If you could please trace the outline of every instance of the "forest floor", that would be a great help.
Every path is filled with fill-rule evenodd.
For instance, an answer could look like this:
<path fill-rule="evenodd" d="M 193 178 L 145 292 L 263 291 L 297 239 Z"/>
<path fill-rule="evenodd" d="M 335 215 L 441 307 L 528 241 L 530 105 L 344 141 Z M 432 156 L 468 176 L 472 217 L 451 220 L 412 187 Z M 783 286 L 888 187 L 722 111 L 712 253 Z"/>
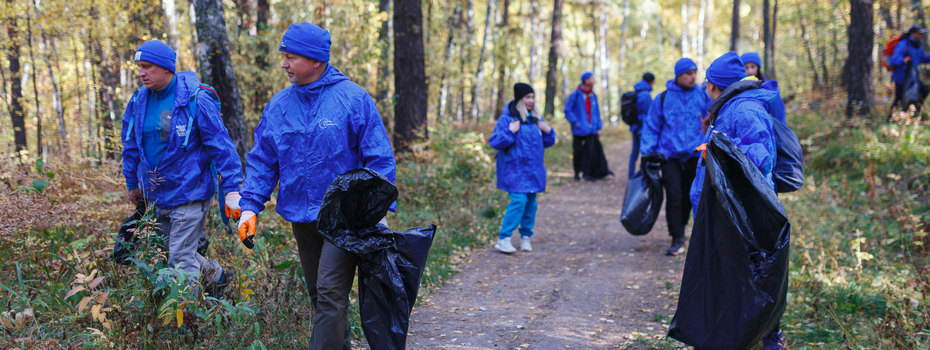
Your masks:
<path fill-rule="evenodd" d="M 461 271 L 414 309 L 408 337 L 409 349 L 583 349 L 652 348 L 664 338 L 668 323 L 675 310 L 685 255 L 670 257 L 663 255 L 670 242 L 663 211 L 651 233 L 639 238 L 626 233 L 619 220 L 625 187 L 630 144 L 625 142 L 608 146 L 606 151 L 611 169 L 617 174 L 593 183 L 573 180 L 570 173 L 550 171 L 548 191 L 540 197 L 532 252 L 519 251 L 511 255 L 500 254 L 491 246 L 473 251 L 459 267 Z"/>

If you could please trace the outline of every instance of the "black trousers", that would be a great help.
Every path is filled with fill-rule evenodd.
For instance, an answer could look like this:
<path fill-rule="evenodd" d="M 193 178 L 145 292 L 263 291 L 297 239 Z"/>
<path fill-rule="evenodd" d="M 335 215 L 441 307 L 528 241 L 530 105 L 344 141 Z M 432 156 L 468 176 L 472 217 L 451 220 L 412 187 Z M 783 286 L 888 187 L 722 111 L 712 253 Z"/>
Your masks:
<path fill-rule="evenodd" d="M 583 136 L 573 135 L 572 141 L 573 157 L 573 167 L 575 175 L 578 175 L 584 172 L 588 169 L 590 169 L 591 159 L 588 149 L 589 149 L 588 144 L 594 140 L 590 135 Z M 585 174 L 583 175 L 587 176 L 590 174 Z"/>
<path fill-rule="evenodd" d="M 691 212 L 691 205 L 689 197 L 690 188 L 695 177 L 698 159 L 697 157 L 686 160 L 670 159 L 663 163 L 661 169 L 661 182 L 664 188 L 666 195 L 666 216 L 668 228 L 671 237 L 675 239 L 682 238 L 685 236 L 684 229 L 688 222 Z"/>
<path fill-rule="evenodd" d="M 890 121 L 893 111 L 894 113 L 895 108 L 902 104 L 902 101 L 904 89 L 904 85 L 902 84 L 894 83 L 895 88 L 894 93 L 894 99 L 889 112 L 888 118 Z M 908 106 L 900 106 L 906 109 Z"/>

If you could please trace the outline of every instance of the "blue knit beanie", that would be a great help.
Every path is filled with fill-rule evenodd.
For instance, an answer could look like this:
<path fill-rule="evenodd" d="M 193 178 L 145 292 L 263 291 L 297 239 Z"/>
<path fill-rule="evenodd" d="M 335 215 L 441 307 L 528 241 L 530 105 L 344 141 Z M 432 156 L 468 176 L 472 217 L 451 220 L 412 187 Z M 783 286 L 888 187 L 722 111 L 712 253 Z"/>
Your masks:
<path fill-rule="evenodd" d="M 746 77 L 745 71 L 745 67 L 738 53 L 730 51 L 717 58 L 711 63 L 706 72 L 706 80 L 722 90 Z"/>
<path fill-rule="evenodd" d="M 584 84 L 589 78 L 593 76 L 593 73 L 589 72 L 586 72 L 582 74 L 581 79 L 581 83 Z"/>
<path fill-rule="evenodd" d="M 152 40 L 144 43 L 138 48 L 134 55 L 134 61 L 145 61 L 162 67 L 174 73 L 176 70 L 176 53 L 169 45 L 157 40 Z"/>
<path fill-rule="evenodd" d="M 279 51 L 290 53 L 298 55 L 322 62 L 328 62 L 330 59 L 331 37 L 329 32 L 314 24 L 303 22 L 298 24 L 292 24 L 285 33 L 279 45 Z"/>
<path fill-rule="evenodd" d="M 692 70 L 696 70 L 697 66 L 695 62 L 689 58 L 682 58 L 676 62 L 674 70 L 676 77 L 688 72 Z"/>
<path fill-rule="evenodd" d="M 755 52 L 747 52 L 740 57 L 741 60 L 744 64 L 753 63 L 760 67 L 762 66 L 760 56 Z"/>

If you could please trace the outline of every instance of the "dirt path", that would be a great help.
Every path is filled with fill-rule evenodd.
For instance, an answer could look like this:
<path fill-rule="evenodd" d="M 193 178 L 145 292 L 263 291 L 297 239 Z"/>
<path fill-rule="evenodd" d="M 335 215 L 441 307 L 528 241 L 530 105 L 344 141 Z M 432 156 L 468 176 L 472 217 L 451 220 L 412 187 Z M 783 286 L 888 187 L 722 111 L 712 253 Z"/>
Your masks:
<path fill-rule="evenodd" d="M 668 321 L 674 313 L 684 256 L 670 257 L 662 255 L 670 242 L 663 213 L 652 232 L 645 237 L 635 237 L 627 233 L 619 222 L 622 200 L 626 184 L 629 142 L 607 148 L 609 163 L 617 175 L 592 183 L 572 181 L 570 174 L 550 174 L 549 192 L 540 197 L 533 252 L 518 252 L 510 256 L 496 252 L 491 246 L 475 252 L 446 285 L 414 309 L 408 339 L 409 349 L 590 349 L 645 348 L 656 339 L 664 337 Z"/>

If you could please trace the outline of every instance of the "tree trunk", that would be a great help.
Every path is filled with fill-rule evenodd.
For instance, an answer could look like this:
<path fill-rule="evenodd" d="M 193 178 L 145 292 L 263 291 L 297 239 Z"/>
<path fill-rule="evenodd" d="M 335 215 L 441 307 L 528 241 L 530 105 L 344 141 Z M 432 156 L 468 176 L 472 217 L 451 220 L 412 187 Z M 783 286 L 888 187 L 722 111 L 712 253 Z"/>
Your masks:
<path fill-rule="evenodd" d="M 428 95 L 428 88 L 425 72 L 423 33 L 423 18 L 420 0 L 395 0 L 393 17 L 394 25 L 394 62 L 395 72 L 394 77 L 397 100 L 395 107 L 394 147 L 398 151 L 402 152 L 411 150 L 411 144 L 420 139 L 428 138 L 427 121 Z"/>
<path fill-rule="evenodd" d="M 536 39 L 537 39 L 539 31 L 539 7 L 538 0 L 531 0 L 530 5 L 531 38 L 529 52 L 529 64 L 527 76 L 529 85 L 532 85 L 535 81 L 537 73 L 538 59 L 538 48 Z"/>
<path fill-rule="evenodd" d="M 454 46 L 456 30 L 459 26 L 458 20 L 461 14 L 461 7 L 456 4 L 452 16 L 448 18 L 448 35 L 443 54 L 443 63 L 440 68 L 441 70 L 440 79 L 440 95 L 437 115 L 440 123 L 445 122 L 447 117 L 448 94 L 449 84 L 447 77 L 451 67 L 451 56 Z"/>
<path fill-rule="evenodd" d="M 850 24 L 848 28 L 848 34 L 849 42 L 848 46 L 849 52 L 844 71 L 848 100 L 846 111 L 847 118 L 857 115 L 869 115 L 873 98 L 872 75 L 872 58 L 871 54 L 873 43 L 873 0 L 850 0 Z"/>
<path fill-rule="evenodd" d="M 460 52 L 459 63 L 459 72 L 460 76 L 458 90 L 458 105 L 456 111 L 456 119 L 460 122 L 464 122 L 465 108 L 465 97 L 466 83 L 470 80 L 466 73 L 466 63 L 470 62 L 472 56 L 471 52 L 471 48 L 475 38 L 474 11 L 474 0 L 466 0 L 463 14 L 465 18 L 462 22 L 465 38 L 464 42 L 459 45 Z"/>
<path fill-rule="evenodd" d="M 879 3 L 879 12 L 882 19 L 885 23 L 886 28 L 892 31 L 894 31 L 896 28 L 894 19 L 891 14 L 890 5 L 887 3 L 891 0 L 886 0 Z"/>
<path fill-rule="evenodd" d="M 691 53 L 689 47 L 689 43 L 690 41 L 688 36 L 690 29 L 688 25 L 690 21 L 687 15 L 687 6 L 690 2 L 687 0 L 682 0 L 680 5 L 681 29 L 681 36 L 680 40 L 681 52 L 682 57 L 691 57 Z"/>
<path fill-rule="evenodd" d="M 270 13 L 270 6 L 268 0 L 258 0 L 256 3 L 256 15 L 255 24 L 257 41 L 256 51 L 254 55 L 256 64 L 261 72 L 265 72 L 270 66 L 269 61 L 269 46 L 266 35 Z M 266 85 L 263 74 L 257 74 L 255 77 L 255 86 L 253 90 L 251 102 L 253 112 L 260 114 L 271 97 L 272 91 L 271 87 Z"/>
<path fill-rule="evenodd" d="M 34 96 L 36 119 L 36 154 L 42 156 L 44 153 L 42 126 L 42 118 L 39 100 L 39 95 L 37 87 L 37 68 L 34 51 L 33 40 L 33 35 L 31 21 L 31 12 L 28 8 L 26 13 L 27 25 L 27 41 L 29 50 L 31 78 L 34 92 Z M 31 1 L 29 3 L 31 6 Z"/>
<path fill-rule="evenodd" d="M 19 31 L 15 16 L 10 16 L 7 28 L 8 41 L 9 41 L 7 56 L 9 62 L 10 78 L 10 102 L 8 111 L 10 115 L 13 128 L 15 148 L 17 152 L 28 151 L 25 121 L 25 112 L 22 103 L 23 94 L 22 91 L 22 76 L 20 60 L 21 54 L 19 36 Z M 8 6 L 12 6 L 14 0 L 7 0 Z"/>
<path fill-rule="evenodd" d="M 243 164 L 245 164 L 245 156 L 249 149 L 247 133 L 244 120 L 242 104 L 236 77 L 232 65 L 229 50 L 229 45 L 221 0 L 194 0 L 193 4 L 196 14 L 195 26 L 197 33 L 197 43 L 194 50 L 199 64 L 199 74 L 203 82 L 214 87 L 220 98 L 222 119 L 233 142 Z"/>
<path fill-rule="evenodd" d="M 628 22 L 630 18 L 630 0 L 624 0 L 623 7 L 621 29 L 621 33 L 620 35 L 621 41 L 619 59 L 619 76 L 622 80 L 624 77 L 624 66 L 626 62 L 626 56 L 631 39 L 627 38 Z M 632 81 L 636 81 L 635 77 Z"/>
<path fill-rule="evenodd" d="M 390 26 L 392 21 L 388 18 L 384 18 L 379 29 L 378 36 L 378 40 L 381 52 L 381 56 L 378 67 L 378 81 L 375 99 L 383 118 L 388 113 L 392 113 L 393 108 L 387 108 L 389 102 L 388 98 L 390 91 L 390 68 L 389 63 L 391 48 Z M 390 14 L 392 0 L 379 0 L 379 13 L 383 13 Z M 263 0 L 267 5 L 267 0 Z"/>
<path fill-rule="evenodd" d="M 554 4 L 552 18 L 552 28 L 550 40 L 550 50 L 548 56 L 548 68 L 546 80 L 545 101 L 544 116 L 551 118 L 554 114 L 555 108 L 555 95 L 558 89 L 559 58 L 561 54 L 562 36 L 562 9 L 564 0 L 554 0 Z"/>
<path fill-rule="evenodd" d="M 502 18 L 499 30 L 499 35 L 496 45 L 498 70 L 497 99 L 496 97 L 494 117 L 498 116 L 502 114 L 503 106 L 506 102 L 506 88 L 507 70 L 509 66 L 509 56 L 508 52 L 511 46 L 502 44 L 510 38 L 509 23 L 509 12 L 510 0 L 503 0 L 502 14 Z"/>
<path fill-rule="evenodd" d="M 64 112 L 61 100 L 61 92 L 54 73 L 52 65 L 52 58 L 50 54 L 51 50 L 48 43 L 47 37 L 43 32 L 42 37 L 46 54 L 44 58 L 46 63 L 50 81 L 52 88 L 53 105 L 59 124 L 59 133 L 61 140 L 62 155 L 68 158 L 68 150 L 69 146 L 67 136 L 67 130 L 64 116 Z"/>
<path fill-rule="evenodd" d="M 730 51 L 739 51 L 740 21 L 740 6 L 741 0 L 734 0 L 733 3 L 732 19 L 731 26 Z"/>
<path fill-rule="evenodd" d="M 699 0 L 699 4 L 697 28 L 697 40 L 696 45 L 697 55 L 698 71 L 703 72 L 705 68 L 704 64 L 706 56 L 706 33 L 710 30 L 707 30 L 707 18 L 706 14 L 707 12 L 708 0 Z"/>
<path fill-rule="evenodd" d="M 610 79 L 609 75 L 610 69 L 609 50 L 606 39 L 608 32 L 608 23 L 607 10 L 601 3 L 600 8 L 600 22 L 598 28 L 599 56 L 601 72 L 601 83 L 604 93 L 605 100 L 599 105 L 606 107 L 606 115 L 610 123 L 614 122 L 612 111 L 612 100 Z"/>
<path fill-rule="evenodd" d="M 812 88 L 815 90 L 820 90 L 821 79 L 819 75 L 811 46 L 810 38 L 807 31 L 806 21 L 800 3 L 798 4 L 799 23 L 801 28 L 801 38 L 804 42 L 804 46 L 809 65 L 813 76 Z"/>
<path fill-rule="evenodd" d="M 479 55 L 475 77 L 476 77 L 475 82 L 472 86 L 471 91 L 471 104 L 469 113 L 473 121 L 478 121 L 479 109 L 478 92 L 481 90 L 485 72 L 484 65 L 487 58 L 487 44 L 489 40 L 495 4 L 494 0 L 488 0 L 487 2 L 485 24 L 482 36 L 480 55 Z"/>
<path fill-rule="evenodd" d="M 179 40 L 178 23 L 176 11 L 176 0 L 162 0 L 162 5 L 165 15 L 165 25 L 167 29 L 167 44 L 173 48 L 178 49 L 179 45 L 178 40 Z"/>
<path fill-rule="evenodd" d="M 763 58 L 763 66 L 760 68 L 769 79 L 776 79 L 775 72 L 775 40 L 777 24 L 777 14 L 778 4 L 777 0 L 763 0 L 763 41 L 764 45 Z M 774 6 L 770 6 L 770 1 L 774 2 Z"/>

